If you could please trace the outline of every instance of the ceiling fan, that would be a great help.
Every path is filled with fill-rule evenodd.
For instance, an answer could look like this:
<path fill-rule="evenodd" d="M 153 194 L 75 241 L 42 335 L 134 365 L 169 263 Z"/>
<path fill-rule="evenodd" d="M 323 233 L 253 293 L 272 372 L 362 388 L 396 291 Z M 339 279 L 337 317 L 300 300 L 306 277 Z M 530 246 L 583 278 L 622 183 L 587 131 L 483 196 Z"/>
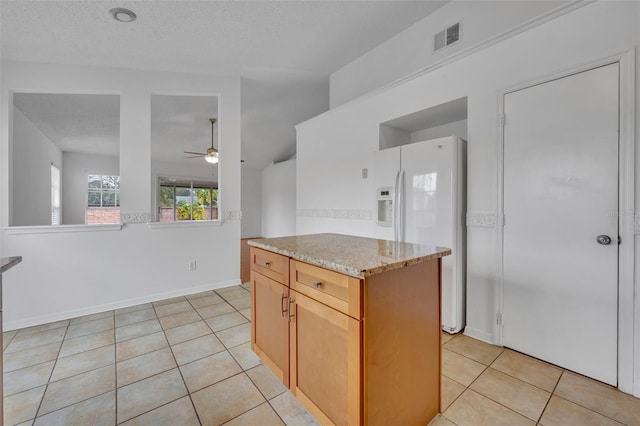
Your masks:
<path fill-rule="evenodd" d="M 211 147 L 207 149 L 206 153 L 200 153 L 196 152 L 184 151 L 185 154 L 192 154 L 192 156 L 184 158 L 198 158 L 203 157 L 208 163 L 213 164 L 218 163 L 219 159 L 219 155 L 218 151 L 214 146 L 214 126 L 216 122 L 216 118 L 210 118 L 209 120 L 211 123 Z"/>

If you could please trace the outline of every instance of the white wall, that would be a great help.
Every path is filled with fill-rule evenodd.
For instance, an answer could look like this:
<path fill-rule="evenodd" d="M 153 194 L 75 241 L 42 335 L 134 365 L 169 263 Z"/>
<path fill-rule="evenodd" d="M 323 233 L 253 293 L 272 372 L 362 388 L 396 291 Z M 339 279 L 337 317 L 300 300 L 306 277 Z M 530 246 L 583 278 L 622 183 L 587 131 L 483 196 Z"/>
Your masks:
<path fill-rule="evenodd" d="M 467 138 L 467 120 L 462 120 L 442 125 L 414 132 L 409 135 L 410 143 L 439 138 L 454 135 L 466 140 Z"/>
<path fill-rule="evenodd" d="M 373 234 L 374 187 L 370 179 L 361 179 L 360 168 L 371 167 L 370 153 L 379 147 L 379 123 L 466 96 L 468 101 L 468 215 L 497 215 L 498 194 L 499 91 L 556 72 L 567 70 L 635 48 L 640 42 L 638 20 L 640 16 L 640 2 L 609 2 L 592 3 L 429 73 L 421 75 L 379 93 L 336 108 L 298 126 L 297 162 L 297 208 L 305 214 L 297 219 L 297 233 L 336 232 L 368 236 Z M 497 311 L 498 260 L 497 242 L 499 229 L 494 225 L 468 227 L 467 287 L 467 333 L 488 341 L 494 341 L 494 321 Z M 640 372 L 638 362 L 640 351 L 640 316 L 636 315 L 636 372 Z M 635 394 L 640 396 L 640 374 L 636 374 Z M 640 106 L 636 95 L 636 122 L 640 123 Z M 640 246 L 637 242 L 636 265 L 640 265 Z M 637 147 L 636 170 L 640 167 L 640 151 Z M 640 189 L 640 179 L 636 178 L 636 200 Z M 327 218 L 326 209 L 334 209 L 333 218 Z M 636 294 L 640 293 L 636 279 Z M 326 153 L 332 153 L 329 162 Z"/>
<path fill-rule="evenodd" d="M 240 207 L 240 80 L 238 76 L 220 76 L 27 63 L 3 62 L 1 70 L 1 153 L 0 222 L 3 228 L 0 241 L 2 256 L 23 255 L 23 263 L 5 275 L 3 289 L 5 328 L 11 329 L 196 291 L 239 283 Z M 58 232 L 39 233 L 32 230 L 8 228 L 8 183 L 10 116 L 12 102 L 11 89 L 36 92 L 115 93 L 120 94 L 120 172 L 122 188 L 121 212 L 130 219 L 120 231 L 96 231 L 95 227 L 77 226 L 70 229 L 58 228 Z M 153 228 L 144 223 L 149 219 L 152 206 L 152 192 L 150 150 L 150 93 L 167 93 L 186 94 L 205 93 L 220 96 L 219 133 L 221 162 L 220 166 L 221 206 L 224 215 L 230 218 L 217 226 L 213 224 L 187 224 L 183 226 Z M 196 272 L 188 272 L 189 260 L 198 260 Z"/>
<path fill-rule="evenodd" d="M 332 108 L 419 70 L 437 63 L 470 47 L 486 41 L 539 15 L 571 2 L 572 1 L 540 1 L 536 0 L 520 1 L 462 1 L 456 0 L 449 3 L 402 32 L 330 75 L 330 104 Z M 461 40 L 457 43 L 433 53 L 433 35 L 457 22 L 462 22 Z"/>
<path fill-rule="evenodd" d="M 113 156 L 67 152 L 63 152 L 62 157 L 62 224 L 84 224 L 87 205 L 87 201 L 88 183 L 87 178 L 89 174 L 94 174 L 119 175 L 119 157 Z"/>
<path fill-rule="evenodd" d="M 13 196 L 10 204 L 12 217 L 11 224 L 16 226 L 51 225 L 51 164 L 62 170 L 62 154 L 56 145 L 33 124 L 21 111 L 10 104 L 6 106 L 13 111 L 13 156 L 16 164 L 21 166 L 12 168 Z"/>
<path fill-rule="evenodd" d="M 296 159 L 286 161 L 269 165 L 262 172 L 262 233 L 266 238 L 294 235 L 296 232 Z"/>
<path fill-rule="evenodd" d="M 262 220 L 261 216 L 262 212 L 262 182 L 262 173 L 260 170 L 248 168 L 242 165 L 241 204 L 242 215 L 241 232 L 242 238 L 262 237 Z"/>

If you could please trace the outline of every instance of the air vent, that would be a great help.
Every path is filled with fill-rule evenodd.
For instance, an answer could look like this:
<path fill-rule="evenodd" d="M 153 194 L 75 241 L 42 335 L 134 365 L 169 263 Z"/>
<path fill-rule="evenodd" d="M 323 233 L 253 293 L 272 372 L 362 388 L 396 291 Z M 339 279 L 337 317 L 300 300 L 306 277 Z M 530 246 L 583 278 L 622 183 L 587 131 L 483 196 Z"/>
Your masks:
<path fill-rule="evenodd" d="M 460 23 L 455 23 L 457 24 L 452 25 L 444 30 L 434 35 L 434 51 L 437 51 L 443 48 L 451 45 L 455 43 L 460 40 Z"/>

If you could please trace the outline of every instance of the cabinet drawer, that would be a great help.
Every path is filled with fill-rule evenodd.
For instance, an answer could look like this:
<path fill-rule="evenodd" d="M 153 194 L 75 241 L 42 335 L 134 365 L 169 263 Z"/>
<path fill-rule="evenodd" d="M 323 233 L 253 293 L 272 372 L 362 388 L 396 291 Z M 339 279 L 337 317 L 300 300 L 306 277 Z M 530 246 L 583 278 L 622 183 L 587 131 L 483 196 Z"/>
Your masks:
<path fill-rule="evenodd" d="M 361 300 L 361 289 L 362 281 L 356 278 L 345 275 L 312 265 L 294 260 L 291 260 L 290 267 L 290 284 L 291 288 L 305 295 L 337 310 L 354 318 L 358 319 L 362 319 Z"/>
<path fill-rule="evenodd" d="M 278 282 L 288 286 L 289 284 L 289 258 L 278 254 L 253 247 L 251 247 L 251 269 L 260 273 Z"/>

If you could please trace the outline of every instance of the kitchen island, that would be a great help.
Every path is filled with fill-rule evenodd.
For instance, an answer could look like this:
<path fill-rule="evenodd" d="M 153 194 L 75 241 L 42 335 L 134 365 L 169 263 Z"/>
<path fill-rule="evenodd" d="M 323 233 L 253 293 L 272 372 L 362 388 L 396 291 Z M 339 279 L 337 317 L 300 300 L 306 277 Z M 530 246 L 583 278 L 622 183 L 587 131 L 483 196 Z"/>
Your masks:
<path fill-rule="evenodd" d="M 252 328 L 252 349 L 322 424 L 353 425 L 426 425 L 440 411 L 440 338 L 440 294 L 441 258 L 451 253 L 451 249 L 335 234 L 316 234 L 248 241 L 251 249 Z"/>

